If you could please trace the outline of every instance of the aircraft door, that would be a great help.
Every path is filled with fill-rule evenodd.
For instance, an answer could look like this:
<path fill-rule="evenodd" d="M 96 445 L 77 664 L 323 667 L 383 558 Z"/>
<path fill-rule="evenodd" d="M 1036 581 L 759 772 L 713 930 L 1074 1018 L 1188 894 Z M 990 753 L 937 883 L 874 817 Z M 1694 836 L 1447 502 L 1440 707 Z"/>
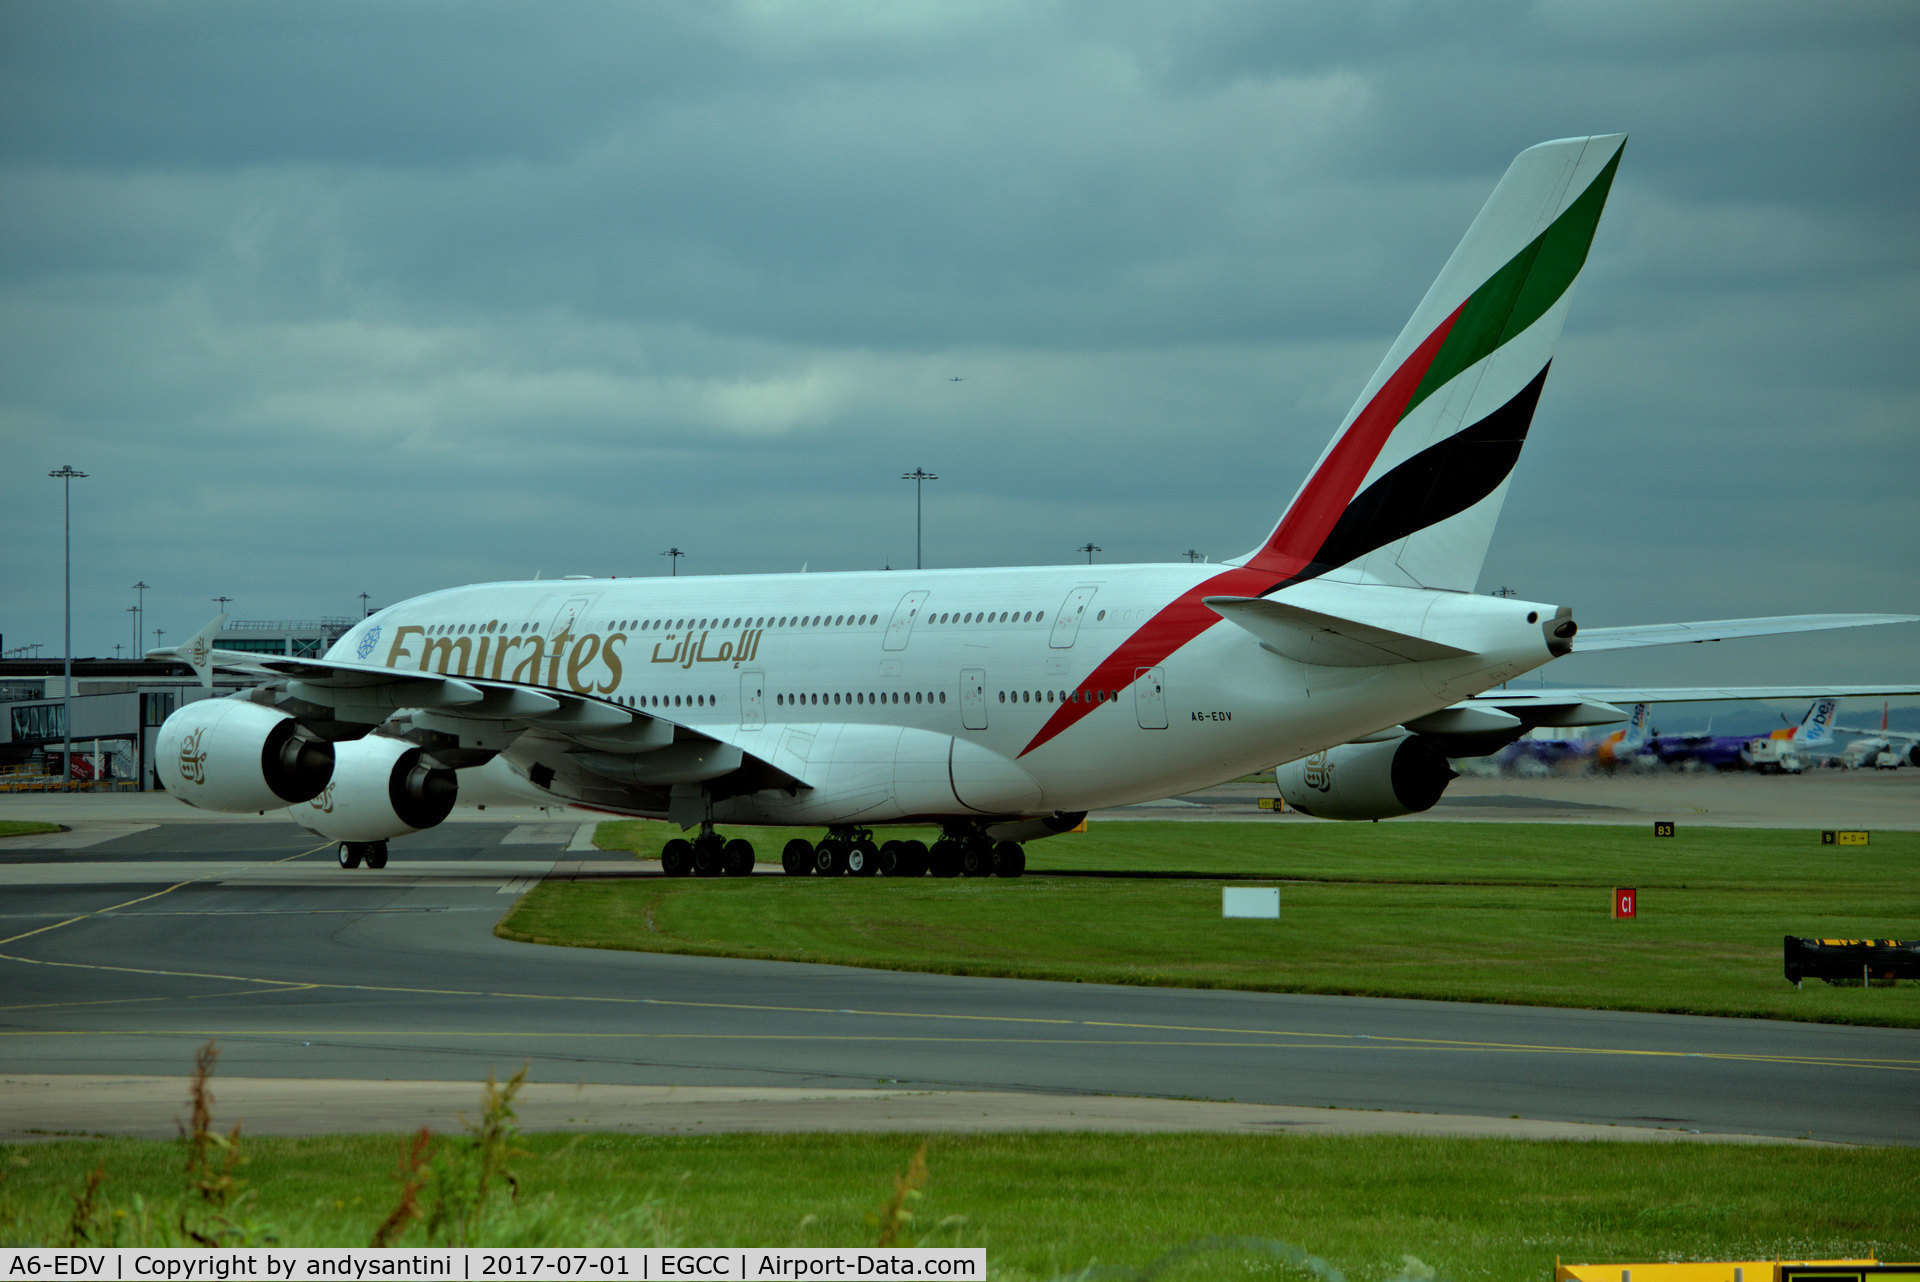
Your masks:
<path fill-rule="evenodd" d="M 740 701 L 741 729 L 759 729 L 765 726 L 764 696 L 765 674 L 759 671 L 746 671 L 741 674 Z"/>
<path fill-rule="evenodd" d="M 899 602 L 890 620 L 883 643 L 883 648 L 890 651 L 904 650 L 907 646 L 914 622 L 929 593 L 926 589 L 907 593 Z"/>
<path fill-rule="evenodd" d="M 985 696 L 985 673 L 983 669 L 972 668 L 961 670 L 960 699 L 964 729 L 983 730 L 988 728 L 987 707 Z"/>
<path fill-rule="evenodd" d="M 587 596 L 569 597 L 557 611 L 546 635 L 550 639 L 564 633 L 575 633 L 595 598 Z"/>
<path fill-rule="evenodd" d="M 1070 648 L 1074 644 L 1080 623 L 1086 609 L 1097 591 L 1097 586 L 1084 585 L 1075 588 L 1069 593 L 1056 615 L 1056 621 L 1050 637 L 1050 647 L 1055 648 Z"/>
<path fill-rule="evenodd" d="M 1154 729 L 1169 728 L 1164 694 L 1163 669 L 1158 667 L 1136 669 L 1134 686 L 1138 724 L 1143 728 Z"/>

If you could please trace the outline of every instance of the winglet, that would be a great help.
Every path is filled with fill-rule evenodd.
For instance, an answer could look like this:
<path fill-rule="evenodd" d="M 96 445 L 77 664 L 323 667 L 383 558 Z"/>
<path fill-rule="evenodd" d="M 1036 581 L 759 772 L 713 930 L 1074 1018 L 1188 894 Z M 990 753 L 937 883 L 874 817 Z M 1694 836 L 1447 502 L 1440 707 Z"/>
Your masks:
<path fill-rule="evenodd" d="M 203 689 L 211 689 L 214 669 L 212 658 L 214 639 L 226 623 L 228 616 L 224 613 L 217 616 L 181 646 L 152 649 L 145 654 L 148 659 L 176 659 L 185 663 L 193 670 Z"/>

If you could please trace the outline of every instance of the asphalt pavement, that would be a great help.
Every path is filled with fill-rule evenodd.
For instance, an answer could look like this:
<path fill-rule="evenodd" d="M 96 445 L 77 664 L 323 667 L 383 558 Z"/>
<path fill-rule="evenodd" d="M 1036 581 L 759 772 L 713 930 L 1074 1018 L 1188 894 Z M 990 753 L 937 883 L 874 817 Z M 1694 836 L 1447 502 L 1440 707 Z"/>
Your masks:
<path fill-rule="evenodd" d="M 492 925 L 536 880 L 598 866 L 586 844 L 590 815 L 492 811 L 397 842 L 387 870 L 339 870 L 330 847 L 280 819 L 185 823 L 163 805 L 104 807 L 56 837 L 0 840 L 0 1139 L 68 1132 L 171 1134 L 194 1050 L 211 1038 L 222 1048 L 217 1088 L 255 1131 L 398 1129 L 471 1111 L 482 1079 L 529 1068 L 528 1124 L 662 1131 L 730 1129 L 1090 1129 L 1341 1130 L 1674 1139 L 1733 1135 L 1822 1142 L 1920 1144 L 1920 1031 L 1468 1004 L 1014 981 L 527 945 L 496 939 Z"/>

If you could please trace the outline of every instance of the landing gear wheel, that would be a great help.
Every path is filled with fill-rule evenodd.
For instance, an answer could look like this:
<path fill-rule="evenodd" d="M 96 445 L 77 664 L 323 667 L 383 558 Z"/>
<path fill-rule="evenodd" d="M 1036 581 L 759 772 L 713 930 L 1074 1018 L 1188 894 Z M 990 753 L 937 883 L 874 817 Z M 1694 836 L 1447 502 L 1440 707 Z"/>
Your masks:
<path fill-rule="evenodd" d="M 849 844 L 847 859 L 849 874 L 856 876 L 874 876 L 880 871 L 880 858 L 878 849 L 870 840 L 859 840 Z"/>
<path fill-rule="evenodd" d="M 343 869 L 354 869 L 360 866 L 363 856 L 361 843 L 344 841 L 339 844 L 337 853 L 339 866 Z"/>
<path fill-rule="evenodd" d="M 993 874 L 1002 877 L 1018 877 L 1023 874 L 1025 867 L 1024 847 L 1020 843 L 1011 841 L 1001 841 L 993 847 Z"/>
<path fill-rule="evenodd" d="M 962 844 L 949 839 L 942 839 L 934 843 L 930 851 L 930 872 L 935 877 L 946 878 L 961 875 Z"/>
<path fill-rule="evenodd" d="M 388 849 L 385 840 L 365 844 L 364 851 L 364 861 L 367 868 L 376 870 L 383 869 L 388 863 Z"/>
<path fill-rule="evenodd" d="M 837 840 L 830 839 L 821 842 L 815 847 L 814 866 L 817 874 L 825 876 L 835 876 L 844 875 L 848 869 L 848 853 L 844 844 Z"/>
<path fill-rule="evenodd" d="M 705 834 L 693 842 L 693 869 L 696 876 L 709 877 L 720 875 L 724 871 L 721 840 L 709 834 Z"/>
<path fill-rule="evenodd" d="M 974 877 L 991 875 L 993 871 L 993 855 L 991 845 L 984 839 L 967 841 L 961 848 L 960 861 L 960 870 L 963 876 Z"/>
<path fill-rule="evenodd" d="M 735 839 L 726 842 L 722 850 L 722 858 L 726 875 L 735 876 L 746 876 L 752 873 L 755 863 L 755 852 L 753 846 L 743 839 Z"/>
<path fill-rule="evenodd" d="M 691 842 L 681 838 L 674 838 L 664 843 L 661 854 L 662 871 L 669 877 L 685 877 L 692 871 L 694 860 L 694 851 Z"/>
<path fill-rule="evenodd" d="M 783 850 L 781 861 L 783 870 L 787 875 L 796 876 L 810 875 L 814 870 L 814 849 L 812 844 L 802 839 L 789 840 Z"/>
<path fill-rule="evenodd" d="M 895 840 L 890 840 L 880 844 L 877 860 L 878 875 L 891 877 L 901 875 L 900 854 L 901 843 Z"/>
<path fill-rule="evenodd" d="M 899 843 L 899 848 L 895 876 L 918 877 L 925 875 L 929 867 L 929 853 L 926 844 L 916 840 L 908 840 Z"/>

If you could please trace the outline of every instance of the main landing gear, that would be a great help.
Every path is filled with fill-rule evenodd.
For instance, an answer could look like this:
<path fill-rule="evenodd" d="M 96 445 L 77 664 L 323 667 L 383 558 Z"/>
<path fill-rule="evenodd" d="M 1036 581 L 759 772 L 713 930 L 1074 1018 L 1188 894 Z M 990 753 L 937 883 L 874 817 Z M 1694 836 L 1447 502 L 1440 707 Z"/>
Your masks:
<path fill-rule="evenodd" d="M 755 862 L 755 850 L 749 842 L 740 839 L 726 840 L 713 830 L 711 822 L 703 823 L 701 833 L 692 840 L 674 838 L 664 844 L 661 855 L 662 869 L 668 877 L 682 877 L 690 874 L 703 877 L 722 876 L 744 876 L 752 873 Z"/>
<path fill-rule="evenodd" d="M 376 870 L 384 868 L 388 861 L 388 847 L 386 841 L 360 842 L 341 841 L 338 846 L 338 864 L 343 869 L 359 868 L 363 863 L 370 869 Z"/>
<path fill-rule="evenodd" d="M 918 840 L 889 840 L 876 846 L 870 830 L 835 826 L 817 845 L 798 838 L 787 843 L 781 856 L 782 869 L 789 875 L 916 877 L 926 875 L 941 877 L 998 875 L 1004 877 L 1019 877 L 1025 870 L 1024 848 L 1013 841 L 994 842 L 980 829 L 965 827 L 950 828 L 930 847 Z"/>

